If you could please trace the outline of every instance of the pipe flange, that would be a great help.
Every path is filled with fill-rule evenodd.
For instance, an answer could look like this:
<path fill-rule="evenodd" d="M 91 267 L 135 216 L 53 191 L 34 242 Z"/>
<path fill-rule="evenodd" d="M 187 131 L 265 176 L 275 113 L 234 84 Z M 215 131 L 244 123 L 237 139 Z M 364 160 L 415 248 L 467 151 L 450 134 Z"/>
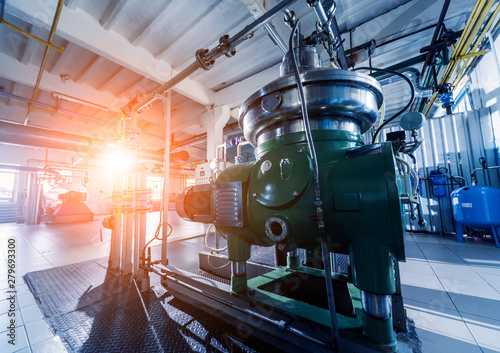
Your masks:
<path fill-rule="evenodd" d="M 278 217 L 271 217 L 266 221 L 265 226 L 265 233 L 269 239 L 275 242 L 282 242 L 288 235 L 288 226 L 286 222 L 282 218 Z"/>
<path fill-rule="evenodd" d="M 207 49 L 200 49 L 196 51 L 195 57 L 198 67 L 208 71 L 212 68 L 215 62 L 215 60 L 210 60 L 209 62 L 206 58 L 206 54 L 210 51 Z"/>
<path fill-rule="evenodd" d="M 219 46 L 221 50 L 222 53 L 227 57 L 231 57 L 235 55 L 236 53 L 236 49 L 232 46 L 231 45 L 229 41 L 229 35 L 226 34 L 219 38 Z"/>

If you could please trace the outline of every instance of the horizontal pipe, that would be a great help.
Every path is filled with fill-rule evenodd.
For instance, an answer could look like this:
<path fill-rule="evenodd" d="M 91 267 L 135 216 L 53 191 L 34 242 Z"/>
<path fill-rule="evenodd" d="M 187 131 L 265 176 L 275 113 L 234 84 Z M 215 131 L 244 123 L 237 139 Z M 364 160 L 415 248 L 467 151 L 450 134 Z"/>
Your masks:
<path fill-rule="evenodd" d="M 47 172 L 49 173 L 60 174 L 51 168 L 34 167 L 20 166 L 18 165 L 0 164 L 0 170 L 15 170 L 19 171 L 38 172 Z"/>
<path fill-rule="evenodd" d="M 115 122 L 99 119 L 89 116 L 61 108 L 57 108 L 48 104 L 34 101 L 33 106 L 34 108 L 46 111 L 53 113 L 60 113 L 81 118 L 97 122 L 108 125 L 115 125 Z M 26 103 L 30 103 L 30 99 L 5 92 L 5 88 L 0 85 L 0 97 L 4 97 L 10 99 L 15 100 Z M 164 137 L 146 132 L 142 132 L 143 136 L 144 135 L 150 136 L 159 139 L 164 140 Z"/>
<path fill-rule="evenodd" d="M 28 37 L 37 41 L 49 47 L 62 53 L 64 52 L 64 48 L 62 47 L 60 48 L 42 39 L 37 37 L 6 21 L 2 18 L 1 20 L 0 18 L 0 24 L 1 24 Z"/>
<path fill-rule="evenodd" d="M 0 122 L 0 143 L 4 143 L 11 144 L 62 150 L 79 152 L 91 155 L 100 155 L 108 152 L 106 140 L 94 138 L 46 129 L 1 121 Z M 139 158 L 162 162 L 164 161 L 163 151 L 144 150 L 142 148 L 139 152 Z"/>
<path fill-rule="evenodd" d="M 162 95 L 195 72 L 200 68 L 199 63 L 195 61 L 163 85 L 148 95 L 134 106 L 132 109 L 132 116 L 134 116 L 157 99 L 157 95 Z M 226 41 L 231 48 L 235 47 L 249 37 L 247 36 L 261 26 L 266 24 L 273 17 L 278 13 L 296 1 L 297 0 L 284 0 L 233 36 Z M 220 44 L 208 52 L 205 57 L 206 61 L 210 62 L 223 55 L 222 45 Z"/>

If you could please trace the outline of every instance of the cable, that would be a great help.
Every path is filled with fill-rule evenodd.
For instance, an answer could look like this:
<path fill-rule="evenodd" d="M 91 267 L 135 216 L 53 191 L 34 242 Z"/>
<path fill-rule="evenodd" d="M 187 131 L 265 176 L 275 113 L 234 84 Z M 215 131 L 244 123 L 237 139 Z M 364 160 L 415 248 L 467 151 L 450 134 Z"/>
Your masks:
<path fill-rule="evenodd" d="M 376 131 L 371 142 L 375 143 L 380 132 L 387 124 L 391 122 L 399 116 L 409 108 L 413 104 L 415 97 L 415 89 L 410 79 L 403 74 L 398 72 L 384 69 L 369 67 L 360 67 L 352 70 L 354 71 L 361 70 L 370 70 L 383 72 L 392 74 L 398 76 L 402 78 L 409 84 L 411 92 L 411 96 L 410 100 L 404 108 L 399 111 L 393 116 L 389 119 L 384 122 Z"/>
<path fill-rule="evenodd" d="M 328 251 L 321 196 L 320 189 L 320 185 L 318 169 L 318 163 L 310 126 L 308 113 L 304 90 L 300 76 L 296 59 L 293 40 L 301 20 L 297 20 L 292 30 L 289 40 L 289 54 L 294 70 L 294 75 L 296 80 L 300 101 L 305 134 L 311 157 L 313 169 L 315 203 L 317 216 L 318 229 L 320 234 L 322 258 L 324 264 L 324 268 L 327 296 L 331 325 L 333 350 L 338 353 L 339 347 L 339 338 L 335 304 L 331 272 L 330 256 Z"/>
<path fill-rule="evenodd" d="M 231 263 L 230 259 L 226 264 L 219 266 L 213 266 L 211 263 L 210 259 L 210 255 L 208 256 L 207 257 L 207 261 L 209 265 L 212 269 L 217 270 L 221 269 L 227 266 Z"/>
<path fill-rule="evenodd" d="M 142 249 L 141 254 L 144 254 L 145 250 L 148 246 L 150 244 L 156 239 L 157 240 L 161 240 L 163 239 L 159 237 L 160 232 L 165 225 L 168 227 L 170 227 L 170 231 L 167 234 L 167 238 L 170 236 L 173 230 L 173 227 L 168 223 L 161 223 L 158 225 L 153 238 L 145 244 L 144 248 Z"/>
<path fill-rule="evenodd" d="M 210 249 L 212 251 L 216 252 L 220 252 L 224 251 L 228 249 L 228 248 L 227 244 L 225 247 L 221 248 L 213 248 L 208 245 L 208 236 L 212 227 L 213 227 L 213 224 L 210 224 L 207 229 L 207 231 L 205 235 L 205 243 L 206 247 Z M 217 234 L 216 235 L 217 237 Z"/>

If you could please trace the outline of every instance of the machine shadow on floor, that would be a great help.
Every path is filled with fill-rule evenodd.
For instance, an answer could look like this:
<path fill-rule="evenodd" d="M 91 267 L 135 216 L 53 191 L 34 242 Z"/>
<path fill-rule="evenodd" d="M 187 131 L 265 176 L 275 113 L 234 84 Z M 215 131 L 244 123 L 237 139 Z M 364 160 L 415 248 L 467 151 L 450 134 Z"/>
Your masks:
<path fill-rule="evenodd" d="M 28 273 L 25 277 L 34 295 L 38 300 L 41 311 L 54 332 L 60 336 L 69 352 L 184 352 L 188 351 L 203 352 L 279 352 L 274 348 L 254 337 L 247 337 L 235 328 L 197 308 L 182 302 L 170 295 L 159 283 L 159 276 L 155 275 L 151 276 L 152 286 L 149 292 L 140 295 L 134 282 L 128 277 L 120 276 L 106 268 L 106 258 L 56 268 Z"/>

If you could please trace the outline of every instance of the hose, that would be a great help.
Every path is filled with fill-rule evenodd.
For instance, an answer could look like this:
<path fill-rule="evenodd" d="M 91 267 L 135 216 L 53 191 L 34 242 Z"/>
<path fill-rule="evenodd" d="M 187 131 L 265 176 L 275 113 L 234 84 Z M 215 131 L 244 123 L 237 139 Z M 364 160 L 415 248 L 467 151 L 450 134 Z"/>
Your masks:
<path fill-rule="evenodd" d="M 399 157 L 395 156 L 396 160 L 407 167 L 407 171 L 412 174 L 413 180 L 414 181 L 413 184 L 412 195 L 416 195 L 417 194 L 418 182 L 418 175 L 410 165 L 410 164 L 403 159 Z"/>
<path fill-rule="evenodd" d="M 335 304 L 331 272 L 330 256 L 328 251 L 322 204 L 320 189 L 320 185 L 318 169 L 318 163 L 310 125 L 304 90 L 300 76 L 296 59 L 293 39 L 300 23 L 298 19 L 292 29 L 289 41 L 289 54 L 294 71 L 294 75 L 296 80 L 299 95 L 306 139 L 311 156 L 313 171 L 313 176 L 314 182 L 313 184 L 318 227 L 320 235 L 322 259 L 324 264 L 324 268 L 328 305 L 330 316 L 332 336 L 333 351 L 338 352 L 339 348 L 339 338 Z"/>
<path fill-rule="evenodd" d="M 411 92 L 411 97 L 409 101 L 404 108 L 397 112 L 396 114 L 379 126 L 374 135 L 371 143 L 375 143 L 380 132 L 386 125 L 394 120 L 408 109 L 412 105 L 415 98 L 415 89 L 412 82 L 408 77 L 401 73 L 394 71 L 376 68 L 370 67 L 361 67 L 352 70 L 354 71 L 361 70 L 370 70 L 383 72 L 392 74 L 398 76 L 402 78 L 409 84 Z"/>
<path fill-rule="evenodd" d="M 221 248 L 213 248 L 208 245 L 208 238 L 210 231 L 213 226 L 213 224 L 210 224 L 207 229 L 207 231 L 205 235 L 205 243 L 206 247 L 210 249 L 212 251 L 217 252 L 221 252 L 227 250 L 228 246 L 226 245 L 225 247 Z"/>

